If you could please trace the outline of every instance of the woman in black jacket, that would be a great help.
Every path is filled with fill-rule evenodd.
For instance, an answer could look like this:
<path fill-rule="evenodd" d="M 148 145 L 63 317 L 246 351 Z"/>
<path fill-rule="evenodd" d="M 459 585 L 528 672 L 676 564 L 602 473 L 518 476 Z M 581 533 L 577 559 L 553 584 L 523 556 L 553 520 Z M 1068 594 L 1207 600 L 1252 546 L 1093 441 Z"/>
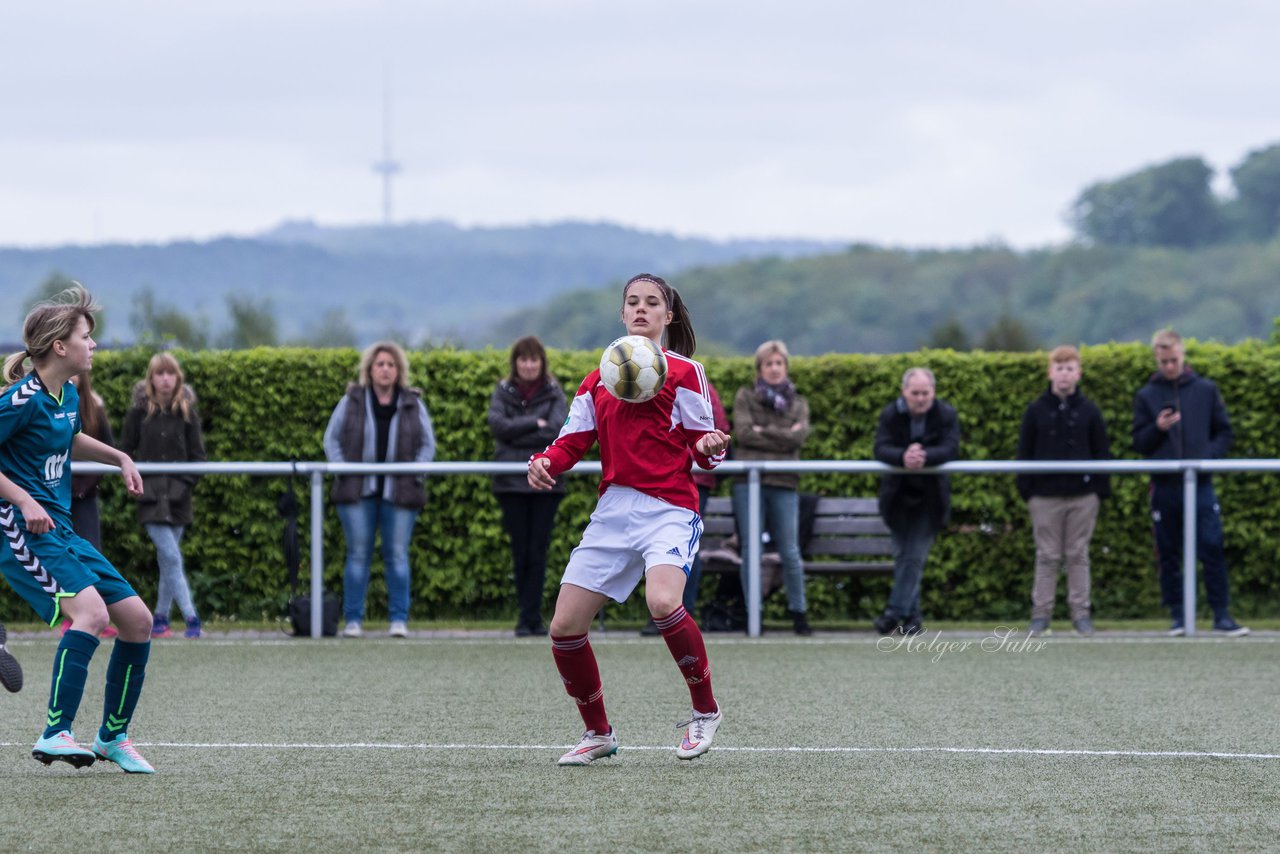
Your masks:
<path fill-rule="evenodd" d="M 509 375 L 498 383 L 492 395 L 488 415 L 488 423 L 496 444 L 495 461 L 527 462 L 533 454 L 542 450 L 556 438 L 567 416 L 566 397 L 558 382 L 548 374 L 545 348 L 534 335 L 516 340 L 511 350 Z M 545 581 L 547 553 L 557 507 L 564 496 L 564 487 L 559 483 L 548 491 L 535 492 L 528 484 L 526 474 L 494 476 L 493 490 L 502 510 L 504 525 L 510 538 L 519 613 L 515 634 L 521 637 L 547 634 L 541 613 Z"/>
<path fill-rule="evenodd" d="M 123 426 L 120 448 L 136 461 L 159 462 L 205 462 L 206 457 L 195 393 L 185 382 L 180 364 L 172 354 L 163 351 L 151 357 L 145 379 L 135 385 L 132 404 Z M 143 477 L 144 492 L 138 499 L 138 516 L 156 547 L 159 569 L 159 583 L 152 630 L 152 637 L 170 637 L 169 613 L 176 599 L 186 624 L 184 636 L 190 639 L 200 638 L 202 628 L 185 574 L 180 543 L 185 530 L 193 521 L 192 492 L 198 478 L 193 475 L 148 475 Z"/>

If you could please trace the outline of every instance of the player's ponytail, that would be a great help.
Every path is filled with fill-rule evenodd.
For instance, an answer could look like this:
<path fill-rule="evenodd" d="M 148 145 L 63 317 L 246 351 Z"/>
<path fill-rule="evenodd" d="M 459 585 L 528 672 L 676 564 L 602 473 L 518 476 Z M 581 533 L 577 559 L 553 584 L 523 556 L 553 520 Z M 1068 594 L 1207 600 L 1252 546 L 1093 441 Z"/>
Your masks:
<path fill-rule="evenodd" d="M 666 331 L 668 349 L 687 357 L 692 357 L 696 350 L 696 336 L 691 321 L 689 311 L 677 291 L 669 287 L 670 296 L 669 305 L 672 317 Z"/>
<path fill-rule="evenodd" d="M 641 273 L 629 279 L 624 287 L 623 295 L 625 304 L 626 294 L 631 285 L 640 281 L 647 281 L 657 285 L 662 293 L 668 310 L 673 315 L 665 331 L 666 339 L 666 348 L 686 357 L 692 357 L 696 349 L 696 338 L 688 310 L 677 291 L 662 278 L 649 273 Z"/>
<path fill-rule="evenodd" d="M 82 317 L 87 321 L 90 332 L 95 328 L 94 313 L 100 309 L 89 292 L 76 282 L 72 287 L 63 291 L 53 298 L 39 303 L 30 310 L 23 324 L 23 338 L 25 349 L 6 358 L 3 368 L 5 382 L 12 385 L 24 376 L 23 366 L 28 358 L 34 363 L 48 356 L 55 341 L 66 341 L 74 331 L 77 323 Z"/>
<path fill-rule="evenodd" d="M 12 385 L 22 378 L 25 374 L 23 365 L 29 355 L 26 350 L 11 354 L 5 360 L 3 370 L 5 386 Z"/>

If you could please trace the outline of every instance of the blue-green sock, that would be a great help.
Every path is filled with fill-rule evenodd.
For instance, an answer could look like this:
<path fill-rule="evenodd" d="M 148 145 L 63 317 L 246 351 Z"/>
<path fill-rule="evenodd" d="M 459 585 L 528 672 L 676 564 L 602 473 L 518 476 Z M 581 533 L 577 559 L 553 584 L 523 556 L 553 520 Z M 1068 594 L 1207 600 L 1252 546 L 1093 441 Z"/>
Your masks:
<path fill-rule="evenodd" d="M 99 639 L 90 634 L 72 628 L 63 635 L 55 656 L 48 713 L 43 737 L 48 737 L 60 731 L 70 729 L 81 701 L 88 672 L 89 664 L 99 644 Z"/>
<path fill-rule="evenodd" d="M 151 644 L 149 640 L 142 642 L 128 642 L 116 638 L 107 669 L 103 722 L 97 735 L 102 742 L 110 742 L 126 731 L 135 709 L 142 687 Z"/>

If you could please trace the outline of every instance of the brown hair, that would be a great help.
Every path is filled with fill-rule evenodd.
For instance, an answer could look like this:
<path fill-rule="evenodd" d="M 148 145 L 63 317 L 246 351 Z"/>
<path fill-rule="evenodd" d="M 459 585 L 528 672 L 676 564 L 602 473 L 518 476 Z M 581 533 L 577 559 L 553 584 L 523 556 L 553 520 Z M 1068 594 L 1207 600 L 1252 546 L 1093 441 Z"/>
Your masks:
<path fill-rule="evenodd" d="M 536 336 L 531 335 L 520 338 L 513 343 L 510 354 L 508 381 L 514 384 L 518 381 L 517 360 L 522 357 L 539 359 L 541 364 L 540 382 L 545 383 L 548 375 L 547 355 L 544 346 Z"/>
<path fill-rule="evenodd" d="M 146 401 L 146 416 L 147 420 L 160 412 L 177 410 L 185 421 L 192 421 L 191 403 L 184 389 L 184 374 L 179 362 L 171 353 L 162 351 L 153 355 L 149 361 L 142 388 Z M 172 399 L 166 403 L 162 401 L 154 385 L 154 376 L 159 373 L 171 373 L 176 375 L 175 387 Z"/>
<path fill-rule="evenodd" d="M 1076 347 L 1068 345 L 1062 345 L 1053 349 L 1049 355 L 1049 365 L 1073 361 L 1080 362 L 1081 360 L 1080 353 Z"/>
<path fill-rule="evenodd" d="M 386 340 L 373 343 L 363 351 L 359 365 L 357 379 L 360 386 L 367 387 L 371 382 L 371 372 L 372 366 L 379 353 L 386 352 L 391 356 L 397 367 L 397 385 L 403 388 L 407 387 L 408 381 L 408 368 L 407 359 L 404 349 L 398 344 L 393 341 Z"/>
<path fill-rule="evenodd" d="M 1180 335 L 1171 328 L 1166 328 L 1158 331 L 1153 335 L 1152 342 L 1153 349 L 1165 349 L 1181 345 L 1182 339 Z"/>
<path fill-rule="evenodd" d="M 91 333 L 96 324 L 93 314 L 101 309 L 90 294 L 79 282 L 48 300 L 40 302 L 29 311 L 23 325 L 24 350 L 11 355 L 5 360 L 3 370 L 5 383 L 12 384 L 21 379 L 25 373 L 23 366 L 26 360 L 30 359 L 33 365 L 48 358 L 56 341 L 66 341 L 72 334 L 81 318 L 86 320 Z"/>
<path fill-rule="evenodd" d="M 696 337 L 688 310 L 677 291 L 662 278 L 649 273 L 641 273 L 628 280 L 623 291 L 624 305 L 627 293 L 632 284 L 643 281 L 650 282 L 658 286 L 666 302 L 667 310 L 671 312 L 672 318 L 665 331 L 667 349 L 687 357 L 692 357 L 696 350 Z"/>
<path fill-rule="evenodd" d="M 101 397 L 93 390 L 91 372 L 87 371 L 73 378 L 79 395 L 79 405 L 78 409 L 82 432 L 92 437 L 97 438 L 105 433 L 103 427 L 107 419 L 104 404 Z"/>

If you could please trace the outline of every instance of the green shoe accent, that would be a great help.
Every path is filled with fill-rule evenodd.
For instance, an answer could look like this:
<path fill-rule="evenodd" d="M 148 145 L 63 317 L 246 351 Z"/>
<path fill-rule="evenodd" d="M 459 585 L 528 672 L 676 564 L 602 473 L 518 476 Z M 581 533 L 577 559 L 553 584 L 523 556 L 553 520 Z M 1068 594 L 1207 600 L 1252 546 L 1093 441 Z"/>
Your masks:
<path fill-rule="evenodd" d="M 93 753 L 100 759 L 114 762 L 123 770 L 128 773 L 138 773 L 151 774 L 156 770 L 141 756 L 125 733 L 121 734 L 109 742 L 103 742 L 100 737 L 96 737 L 93 746 Z"/>

